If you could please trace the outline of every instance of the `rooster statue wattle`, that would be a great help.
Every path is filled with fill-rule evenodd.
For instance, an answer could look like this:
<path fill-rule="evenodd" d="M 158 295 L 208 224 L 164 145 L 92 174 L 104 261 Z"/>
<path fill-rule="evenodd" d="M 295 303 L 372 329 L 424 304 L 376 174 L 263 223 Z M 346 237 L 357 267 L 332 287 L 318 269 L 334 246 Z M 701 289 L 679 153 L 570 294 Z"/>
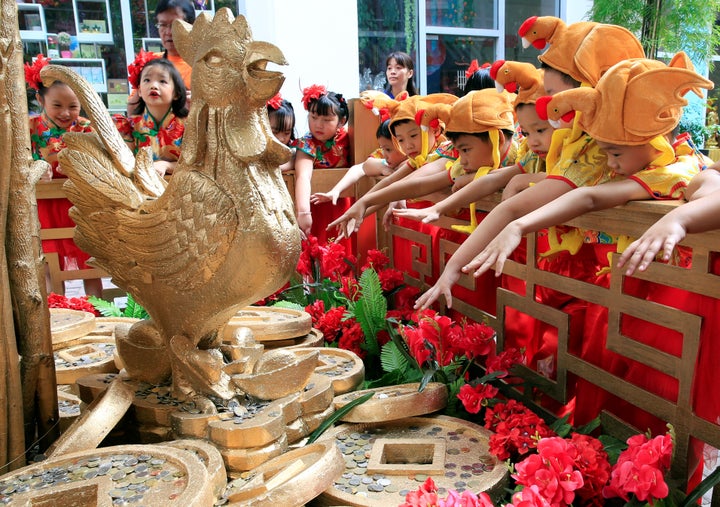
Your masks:
<path fill-rule="evenodd" d="M 141 150 L 135 158 L 116 130 L 104 105 L 84 80 L 63 67 L 50 65 L 41 71 L 44 81 L 63 80 L 74 89 L 94 125 L 95 133 L 65 136 L 68 148 L 59 155 L 62 167 L 69 179 L 64 188 L 74 206 L 70 213 L 76 223 L 75 242 L 95 258 L 90 262 L 111 274 L 113 282 L 134 296 L 152 318 L 134 325 L 124 336 L 117 336 L 118 351 L 131 378 L 159 383 L 172 375 L 176 396 L 208 395 L 228 399 L 238 394 L 230 376 L 238 370 L 238 358 L 232 347 L 221 343 L 220 331 L 237 310 L 275 291 L 287 281 L 296 266 L 300 251 L 300 233 L 293 214 L 293 204 L 278 167 L 290 157 L 290 151 L 272 136 L 264 103 L 278 92 L 285 78 L 281 73 L 266 70 L 267 63 L 287 64 L 279 49 L 268 43 L 254 41 L 244 17 L 234 18 L 229 9 L 220 9 L 214 17 L 202 13 L 193 26 L 177 20 L 173 26 L 174 42 L 183 58 L 192 65 L 192 104 L 183 140 L 181 157 L 168 184 L 153 171 L 151 153 Z"/>

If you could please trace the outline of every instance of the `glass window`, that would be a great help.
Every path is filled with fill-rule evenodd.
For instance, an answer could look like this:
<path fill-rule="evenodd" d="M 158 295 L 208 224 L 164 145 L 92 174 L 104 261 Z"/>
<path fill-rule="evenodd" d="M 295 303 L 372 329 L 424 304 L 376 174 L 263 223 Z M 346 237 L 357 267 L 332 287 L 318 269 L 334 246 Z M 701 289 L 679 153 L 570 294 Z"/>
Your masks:
<path fill-rule="evenodd" d="M 427 26 L 484 29 L 496 29 L 496 0 L 443 0 L 439 1 L 433 0 L 426 0 L 426 22 Z"/>
<path fill-rule="evenodd" d="M 540 53 L 536 48 L 530 48 L 524 49 L 520 38 L 518 35 L 518 31 L 522 23 L 530 16 L 558 16 L 558 8 L 556 0 L 506 0 L 505 17 L 505 55 L 504 59 L 508 60 L 523 61 L 538 65 L 537 57 Z"/>
<path fill-rule="evenodd" d="M 428 34 L 426 38 L 427 62 L 427 93 L 443 92 L 461 95 L 465 80 L 465 70 L 469 67 L 471 60 L 476 59 L 480 62 L 493 62 L 496 51 L 496 39 L 491 37 L 460 36 L 444 35 L 432 35 Z"/>

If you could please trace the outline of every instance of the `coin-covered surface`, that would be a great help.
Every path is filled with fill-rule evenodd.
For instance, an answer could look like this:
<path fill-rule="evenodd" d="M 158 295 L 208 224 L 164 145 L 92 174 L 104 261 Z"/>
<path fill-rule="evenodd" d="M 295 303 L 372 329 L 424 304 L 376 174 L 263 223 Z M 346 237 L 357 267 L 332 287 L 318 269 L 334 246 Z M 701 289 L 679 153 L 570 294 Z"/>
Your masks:
<path fill-rule="evenodd" d="M 358 423 L 365 422 L 369 423 L 401 419 L 409 417 L 427 415 L 446 408 L 448 396 L 446 385 L 438 382 L 429 382 L 421 392 L 419 382 L 351 392 L 335 397 L 334 404 L 336 410 L 367 393 L 374 392 L 373 397 L 361 404 L 355 407 L 342 417 L 341 421 Z"/>
<path fill-rule="evenodd" d="M 407 493 L 417 490 L 430 476 L 443 496 L 451 489 L 461 492 L 467 490 L 477 493 L 485 491 L 492 496 L 501 493 L 506 483 L 508 471 L 504 464 L 488 452 L 488 443 L 491 432 L 475 424 L 460 419 L 444 416 L 410 418 L 373 424 L 343 424 L 327 432 L 319 441 L 334 441 L 345 460 L 345 470 L 313 504 L 323 505 L 366 506 L 370 507 L 397 506 L 403 502 Z"/>
<path fill-rule="evenodd" d="M 297 354 L 301 354 L 306 351 L 313 350 L 319 350 L 318 362 L 314 372 L 327 377 L 332 381 L 333 389 L 336 395 L 347 393 L 357 388 L 364 380 L 364 376 L 365 370 L 363 361 L 358 355 L 351 351 L 338 348 L 321 347 L 317 348 L 294 348 L 290 350 Z"/>
<path fill-rule="evenodd" d="M 65 455 L 28 466 L 0 477 L 0 504 L 22 507 L 36 505 L 154 505 L 186 507 L 211 505 L 215 500 L 206 468 L 196 454 L 182 449 L 151 445 L 120 445 Z"/>
<path fill-rule="evenodd" d="M 312 318 L 307 312 L 287 308 L 275 307 L 265 307 L 247 306 L 233 316 L 223 331 L 223 339 L 227 340 L 231 338 L 234 331 L 240 327 L 246 327 L 251 329 L 255 340 L 261 342 L 297 338 L 307 335 L 312 330 Z"/>

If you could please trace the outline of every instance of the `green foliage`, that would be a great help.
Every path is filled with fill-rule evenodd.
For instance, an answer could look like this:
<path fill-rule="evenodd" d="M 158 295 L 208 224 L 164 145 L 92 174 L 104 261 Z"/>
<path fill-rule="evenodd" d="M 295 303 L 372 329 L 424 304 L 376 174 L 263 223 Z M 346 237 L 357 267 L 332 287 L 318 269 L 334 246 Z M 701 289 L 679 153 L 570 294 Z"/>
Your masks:
<path fill-rule="evenodd" d="M 636 34 L 641 41 L 649 58 L 657 58 L 660 52 L 674 54 L 681 50 L 686 52 L 694 62 L 708 62 L 720 44 L 720 29 L 714 22 L 720 6 L 720 0 L 685 0 L 681 2 L 674 1 L 642 0 L 595 0 L 588 16 L 592 21 L 621 25 Z"/>
<path fill-rule="evenodd" d="M 299 311 L 304 311 L 305 307 L 300 304 L 295 303 L 290 301 L 278 301 L 271 306 L 281 308 L 291 309 Z"/>
<path fill-rule="evenodd" d="M 372 269 L 366 269 L 362 274 L 360 278 L 359 283 L 361 290 L 361 294 L 357 301 L 349 306 L 349 313 L 355 316 L 362 329 L 365 336 L 365 340 L 364 347 L 370 355 L 376 356 L 380 356 L 380 350 L 376 335 L 383 330 L 387 330 L 387 323 L 385 317 L 387 313 L 387 302 L 383 294 L 382 289 L 377 272 Z"/>
<path fill-rule="evenodd" d="M 144 319 L 148 319 L 149 316 L 146 310 L 139 304 L 135 301 L 131 294 L 128 293 L 126 305 L 124 309 L 120 309 L 115 303 L 106 301 L 100 298 L 93 296 L 89 296 L 88 300 L 98 312 L 105 317 L 122 317 Z"/>
<path fill-rule="evenodd" d="M 623 441 L 609 435 L 603 434 L 598 437 L 601 442 L 605 451 L 606 451 L 608 455 L 608 459 L 611 465 L 614 465 L 617 461 L 620 454 L 623 451 L 627 448 L 627 444 Z"/>
<path fill-rule="evenodd" d="M 549 427 L 560 437 L 566 438 L 573 430 L 572 425 L 568 424 L 567 421 L 569 417 L 569 413 L 567 415 L 554 421 Z"/>
<path fill-rule="evenodd" d="M 382 369 L 387 372 L 400 371 L 406 371 L 408 368 L 408 360 L 398 348 L 396 344 L 392 341 L 390 341 L 383 346 L 380 357 Z"/>

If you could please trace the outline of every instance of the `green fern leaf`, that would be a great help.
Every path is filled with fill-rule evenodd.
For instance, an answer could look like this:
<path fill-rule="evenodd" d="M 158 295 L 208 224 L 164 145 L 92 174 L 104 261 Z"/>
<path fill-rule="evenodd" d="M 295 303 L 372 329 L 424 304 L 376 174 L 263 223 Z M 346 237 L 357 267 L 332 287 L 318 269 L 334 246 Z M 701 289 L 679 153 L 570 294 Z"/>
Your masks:
<path fill-rule="evenodd" d="M 380 358 L 383 371 L 388 372 L 399 371 L 404 373 L 408 368 L 408 362 L 403 354 L 397 347 L 394 342 L 390 341 L 382 347 Z"/>
<path fill-rule="evenodd" d="M 88 300 L 93 306 L 102 316 L 107 317 L 119 317 L 123 316 L 122 312 L 119 307 L 113 303 L 106 301 L 95 296 L 89 296 Z"/>
<path fill-rule="evenodd" d="M 270 306 L 272 306 L 272 307 L 293 309 L 300 311 L 304 311 L 305 307 L 299 304 L 289 301 L 279 301 Z"/>
<path fill-rule="evenodd" d="M 123 314 L 124 317 L 128 317 L 142 319 L 148 319 L 149 316 L 146 310 L 138 303 L 134 299 L 131 294 L 127 293 L 127 301 L 124 313 Z"/>
<path fill-rule="evenodd" d="M 380 354 L 379 346 L 377 342 L 377 335 L 379 331 L 387 329 L 387 326 L 385 318 L 387 313 L 387 302 L 383 295 L 378 275 L 373 269 L 366 269 L 362 274 L 360 278 L 359 283 L 361 290 L 361 295 L 355 306 L 355 315 L 365 335 L 365 347 L 369 354 L 376 356 Z"/>

